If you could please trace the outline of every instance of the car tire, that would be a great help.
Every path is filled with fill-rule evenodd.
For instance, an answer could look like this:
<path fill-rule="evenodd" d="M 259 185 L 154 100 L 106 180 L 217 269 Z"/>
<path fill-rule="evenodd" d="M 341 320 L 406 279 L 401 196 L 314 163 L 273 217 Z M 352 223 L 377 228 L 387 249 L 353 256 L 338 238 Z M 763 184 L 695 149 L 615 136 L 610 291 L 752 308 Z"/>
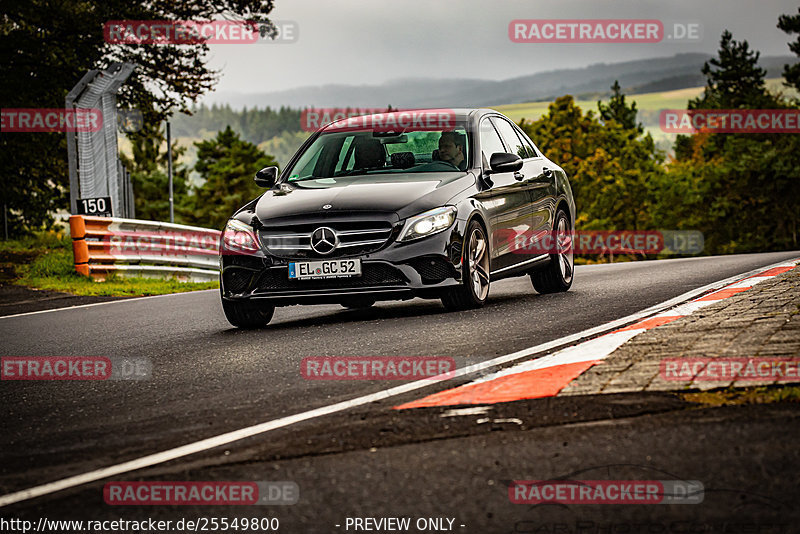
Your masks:
<path fill-rule="evenodd" d="M 344 308 L 351 309 L 364 309 L 372 307 L 376 302 L 376 300 L 367 298 L 368 299 L 351 299 L 340 303 Z"/>
<path fill-rule="evenodd" d="M 571 287 L 574 276 L 574 257 L 572 243 L 572 230 L 569 217 L 565 211 L 558 209 L 554 223 L 554 230 L 558 250 L 550 254 L 550 261 L 546 267 L 529 273 L 533 286 L 537 292 L 543 294 L 565 292 Z M 562 244 L 565 243 L 564 239 L 569 239 L 567 247 L 568 253 L 560 254 Z"/>
<path fill-rule="evenodd" d="M 451 288 L 441 295 L 442 303 L 447 310 L 455 311 L 478 308 L 484 305 L 488 297 L 490 283 L 489 270 L 490 249 L 485 230 L 479 222 L 473 220 L 468 227 L 462 253 L 462 281 L 458 286 Z"/>
<path fill-rule="evenodd" d="M 248 302 L 236 302 L 223 299 L 222 302 L 223 311 L 229 323 L 235 327 L 243 329 L 253 329 L 262 327 L 268 324 L 272 318 L 275 310 L 275 306 L 265 304 L 255 305 Z"/>

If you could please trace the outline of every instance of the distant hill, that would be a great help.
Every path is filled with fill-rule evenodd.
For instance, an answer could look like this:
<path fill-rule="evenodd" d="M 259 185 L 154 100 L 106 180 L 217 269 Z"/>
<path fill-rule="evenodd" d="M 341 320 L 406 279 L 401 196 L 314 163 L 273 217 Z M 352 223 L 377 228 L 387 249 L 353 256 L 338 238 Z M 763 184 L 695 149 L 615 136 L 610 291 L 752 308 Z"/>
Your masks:
<path fill-rule="evenodd" d="M 653 137 L 658 147 L 668 153 L 672 151 L 675 140 L 677 134 L 665 133 L 659 126 L 659 119 L 660 111 L 664 109 L 686 109 L 688 101 L 701 95 L 704 90 L 704 86 L 699 86 L 648 92 L 627 92 L 626 97 L 628 103 L 635 102 L 638 110 L 637 119 Z M 516 122 L 524 118 L 529 121 L 537 120 L 548 111 L 551 100 L 501 105 L 493 105 L 487 106 L 499 111 Z M 800 98 L 800 93 L 783 85 L 783 78 L 766 78 L 766 87 L 773 92 L 780 92 L 789 98 Z M 576 97 L 576 103 L 584 112 L 591 111 L 597 114 L 597 98 L 608 100 L 608 95 L 600 97 L 596 95 Z M 674 83 L 668 78 L 662 86 L 669 87 Z"/>
<path fill-rule="evenodd" d="M 209 96 L 203 103 L 230 104 L 234 109 L 258 107 L 343 107 L 347 106 L 376 107 L 391 105 L 395 107 L 473 107 L 549 100 L 564 94 L 583 95 L 606 94 L 614 81 L 618 79 L 626 93 L 632 94 L 674 90 L 702 85 L 704 80 L 700 72 L 702 65 L 712 56 L 696 52 L 672 56 L 614 63 L 601 63 L 578 69 L 565 69 L 532 74 L 499 81 L 471 79 L 399 79 L 376 85 L 350 85 L 338 84 L 304 87 L 281 91 L 258 93 L 218 93 Z M 772 56 L 760 58 L 760 65 L 768 70 L 768 77 L 780 77 L 784 64 L 797 62 L 794 56 Z"/>

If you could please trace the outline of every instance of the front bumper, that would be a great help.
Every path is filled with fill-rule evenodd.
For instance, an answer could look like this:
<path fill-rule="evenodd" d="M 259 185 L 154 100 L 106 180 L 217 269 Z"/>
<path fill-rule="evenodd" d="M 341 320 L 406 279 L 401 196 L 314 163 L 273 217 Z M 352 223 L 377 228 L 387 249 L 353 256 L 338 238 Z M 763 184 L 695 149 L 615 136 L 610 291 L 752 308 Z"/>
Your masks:
<path fill-rule="evenodd" d="M 226 300 L 266 301 L 274 305 L 338 303 L 357 297 L 366 297 L 376 300 L 402 300 L 416 297 L 437 298 L 444 289 L 457 285 L 461 280 L 461 248 L 464 235 L 458 220 L 452 228 L 438 234 L 407 243 L 390 242 L 380 250 L 368 254 L 339 257 L 361 258 L 362 276 L 354 277 L 308 280 L 288 279 L 288 263 L 295 261 L 313 261 L 325 258 L 287 258 L 272 255 L 265 249 L 253 255 L 232 255 L 223 253 L 220 257 L 221 269 L 221 295 Z"/>

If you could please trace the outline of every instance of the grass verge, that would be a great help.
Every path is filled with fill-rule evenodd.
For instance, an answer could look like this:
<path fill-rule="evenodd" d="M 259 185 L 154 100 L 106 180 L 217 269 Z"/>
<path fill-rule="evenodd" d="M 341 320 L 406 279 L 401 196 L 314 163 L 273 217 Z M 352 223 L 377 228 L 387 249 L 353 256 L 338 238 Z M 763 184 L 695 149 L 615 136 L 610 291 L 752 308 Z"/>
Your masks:
<path fill-rule="evenodd" d="M 682 399 L 689 402 L 711 406 L 755 404 L 766 404 L 782 402 L 800 402 L 800 386 L 787 386 L 763 386 L 744 388 L 731 388 L 723 390 L 679 394 Z"/>
<path fill-rule="evenodd" d="M 0 263 L 5 274 L 4 281 L 37 289 L 64 292 L 80 296 L 144 296 L 175 293 L 218 288 L 218 282 L 181 282 L 175 279 L 133 278 L 124 278 L 112 276 L 100 283 L 75 272 L 71 243 L 69 236 L 54 232 L 43 232 L 37 235 L 18 240 L 0 242 Z"/>

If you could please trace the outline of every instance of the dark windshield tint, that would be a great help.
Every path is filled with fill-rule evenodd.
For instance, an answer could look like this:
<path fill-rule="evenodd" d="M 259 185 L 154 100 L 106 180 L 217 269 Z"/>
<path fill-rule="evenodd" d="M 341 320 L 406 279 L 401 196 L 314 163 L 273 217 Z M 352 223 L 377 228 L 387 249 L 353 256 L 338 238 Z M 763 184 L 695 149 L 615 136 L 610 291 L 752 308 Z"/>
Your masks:
<path fill-rule="evenodd" d="M 466 169 L 469 158 L 469 136 L 462 124 L 447 133 L 443 131 L 414 131 L 392 132 L 354 131 L 323 133 L 308 147 L 290 170 L 288 181 L 294 181 L 374 174 L 397 173 L 460 172 Z M 446 134 L 441 144 L 447 154 L 440 155 L 440 139 Z M 453 158 L 456 163 L 448 162 L 446 158 Z"/>

